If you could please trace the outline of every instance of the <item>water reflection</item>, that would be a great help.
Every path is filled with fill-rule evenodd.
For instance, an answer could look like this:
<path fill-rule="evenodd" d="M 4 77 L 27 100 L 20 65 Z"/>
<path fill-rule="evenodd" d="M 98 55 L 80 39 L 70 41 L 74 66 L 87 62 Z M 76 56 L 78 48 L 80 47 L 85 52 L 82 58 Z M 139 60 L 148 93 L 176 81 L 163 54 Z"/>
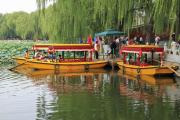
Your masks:
<path fill-rule="evenodd" d="M 87 90 L 90 92 L 99 92 L 99 90 L 103 84 L 103 83 L 108 82 L 109 82 L 110 78 L 109 77 L 109 71 L 107 71 L 103 69 L 95 69 L 87 71 L 80 71 L 82 70 L 76 71 L 62 71 L 56 72 L 53 70 L 34 70 L 25 68 L 25 71 L 24 68 L 19 68 L 16 72 L 24 74 L 33 80 L 34 83 L 38 85 L 46 83 L 47 84 L 49 89 L 58 93 L 66 93 L 77 92 L 81 92 L 85 90 Z M 101 81 L 105 80 L 104 81 L 104 82 Z"/>
<path fill-rule="evenodd" d="M 148 76 L 131 76 L 122 74 L 121 71 L 115 72 L 102 69 L 86 71 L 61 71 L 57 72 L 46 70 L 41 71 L 29 69 L 26 67 L 17 68 L 15 73 L 1 68 L 1 72 L 0 91 L 1 91 L 0 98 L 0 106 L 11 108 L 10 113 L 14 114 L 8 114 L 9 110 L 0 111 L 0 118 L 8 119 L 7 114 L 10 118 L 27 119 L 27 117 L 19 115 L 23 113 L 31 119 L 66 120 L 93 120 L 91 119 L 100 120 L 115 120 L 120 119 L 131 120 L 136 119 L 140 120 L 159 119 L 171 119 L 176 120 L 180 119 L 180 111 L 179 113 L 180 105 L 179 82 L 176 78 L 170 77 L 160 78 L 156 78 Z M 21 106 L 21 108 L 11 107 L 13 106 Z M 13 100 L 15 104 L 9 104 Z M 20 98 L 21 102 L 18 101 Z M 5 98 L 10 98 L 6 100 Z"/>
<path fill-rule="evenodd" d="M 118 72 L 118 74 L 121 80 L 121 83 L 119 87 L 120 93 L 122 95 L 127 96 L 135 100 L 140 100 L 146 102 L 146 104 L 151 104 L 155 101 L 157 97 L 161 97 L 163 98 L 165 94 L 164 94 L 166 91 L 166 87 L 169 86 L 174 87 L 175 83 L 175 79 L 172 77 L 158 77 L 142 75 L 142 76 L 124 75 L 120 72 Z"/>
<path fill-rule="evenodd" d="M 49 119 L 68 119 L 72 120 L 89 119 L 97 118 L 99 114 L 98 112 L 101 111 L 101 102 L 109 102 L 111 98 L 103 98 L 108 91 L 105 90 L 110 87 L 109 85 L 111 82 L 111 76 L 114 76 L 108 71 L 103 70 L 105 69 L 91 70 L 87 72 L 88 71 L 72 71 L 55 73 L 54 71 L 46 70 L 42 71 L 34 70 L 29 70 L 25 69 L 27 70 L 21 70 L 17 71 L 17 72 L 25 74 L 30 78 L 32 79 L 35 85 L 39 85 L 46 84 L 49 90 L 55 92 L 55 96 L 48 105 L 46 99 L 46 93 L 45 93 L 40 97 L 37 98 L 37 117 L 38 119 L 42 118 Z M 51 106 L 51 109 L 48 108 L 48 106 Z M 94 116 L 91 115 L 94 114 Z M 98 108 L 99 105 L 99 110 Z"/>

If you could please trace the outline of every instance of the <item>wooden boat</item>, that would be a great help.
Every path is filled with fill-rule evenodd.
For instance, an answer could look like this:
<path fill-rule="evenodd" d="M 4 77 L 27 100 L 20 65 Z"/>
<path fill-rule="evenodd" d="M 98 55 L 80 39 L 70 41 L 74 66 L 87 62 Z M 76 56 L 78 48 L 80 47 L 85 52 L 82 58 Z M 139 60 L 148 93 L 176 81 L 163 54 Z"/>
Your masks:
<path fill-rule="evenodd" d="M 93 60 L 92 58 L 93 46 L 89 44 L 37 44 L 32 47 L 32 51 L 34 51 L 33 56 L 37 53 L 36 52 L 40 51 L 41 53 L 44 52 L 49 55 L 50 58 L 44 57 L 44 59 L 40 59 L 36 57 L 28 58 L 28 59 L 24 57 L 16 57 L 14 58 L 18 64 L 25 64 L 29 65 L 30 68 L 45 70 L 59 70 L 57 71 L 66 70 L 86 70 L 91 69 L 102 68 L 107 65 L 108 61 L 102 60 Z"/>
<path fill-rule="evenodd" d="M 173 74 L 173 72 L 168 66 L 164 66 L 162 65 L 163 59 L 163 55 L 164 49 L 157 46 L 151 45 L 127 45 L 129 46 L 125 46 L 120 50 L 120 54 L 123 56 L 123 60 L 118 62 L 117 63 L 120 69 L 124 71 L 123 72 L 127 74 L 144 75 L 158 75 Z"/>

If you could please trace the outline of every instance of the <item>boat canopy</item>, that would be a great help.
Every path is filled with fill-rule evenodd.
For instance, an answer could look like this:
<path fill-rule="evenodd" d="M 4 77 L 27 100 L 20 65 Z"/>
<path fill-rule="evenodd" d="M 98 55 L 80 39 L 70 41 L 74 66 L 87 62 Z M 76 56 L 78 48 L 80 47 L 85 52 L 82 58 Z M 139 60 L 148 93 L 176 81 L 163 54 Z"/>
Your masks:
<path fill-rule="evenodd" d="M 93 46 L 89 44 L 37 44 L 33 46 L 32 49 L 35 50 L 46 50 L 61 51 L 93 51 Z"/>
<path fill-rule="evenodd" d="M 107 29 L 107 30 L 99 33 L 95 33 L 96 38 L 98 36 L 115 36 L 126 35 L 126 33 L 124 32 L 111 29 Z"/>
<path fill-rule="evenodd" d="M 147 53 L 154 52 L 163 53 L 164 52 L 164 48 L 158 47 L 160 46 L 148 45 L 130 45 L 122 47 L 122 50 L 121 48 L 120 53 L 139 53 L 139 54 L 143 53 Z"/>

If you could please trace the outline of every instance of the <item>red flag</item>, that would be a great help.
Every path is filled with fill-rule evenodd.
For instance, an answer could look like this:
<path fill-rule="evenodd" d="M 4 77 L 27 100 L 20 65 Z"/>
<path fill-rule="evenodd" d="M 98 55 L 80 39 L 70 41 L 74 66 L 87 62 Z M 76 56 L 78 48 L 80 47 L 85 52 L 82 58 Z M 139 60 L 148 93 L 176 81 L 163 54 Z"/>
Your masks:
<path fill-rule="evenodd" d="M 87 39 L 87 43 L 92 45 L 92 38 L 90 34 Z"/>

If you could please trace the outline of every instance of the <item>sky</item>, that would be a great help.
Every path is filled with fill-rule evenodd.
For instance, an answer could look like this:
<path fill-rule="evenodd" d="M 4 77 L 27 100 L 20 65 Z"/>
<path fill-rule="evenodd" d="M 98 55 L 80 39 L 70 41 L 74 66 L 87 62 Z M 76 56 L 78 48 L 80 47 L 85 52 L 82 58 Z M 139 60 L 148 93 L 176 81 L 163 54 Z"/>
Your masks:
<path fill-rule="evenodd" d="M 6 14 L 4 13 L 10 13 L 20 11 L 24 11 L 29 13 L 34 11 L 38 9 L 37 8 L 36 0 L 0 0 L 0 13 Z"/>

